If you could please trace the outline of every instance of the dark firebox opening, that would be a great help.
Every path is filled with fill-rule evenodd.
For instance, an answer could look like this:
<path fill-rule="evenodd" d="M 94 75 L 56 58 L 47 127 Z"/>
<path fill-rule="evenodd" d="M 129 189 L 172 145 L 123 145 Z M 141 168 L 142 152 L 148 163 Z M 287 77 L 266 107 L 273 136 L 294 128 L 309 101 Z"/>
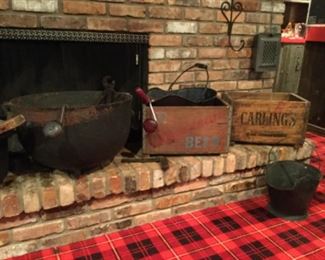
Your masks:
<path fill-rule="evenodd" d="M 139 101 L 134 95 L 135 86 L 140 86 L 146 90 L 148 74 L 148 36 L 144 34 L 122 34 L 90 32 L 28 30 L 0 29 L 0 104 L 14 97 L 30 94 L 71 90 L 104 90 L 102 81 L 103 77 L 110 75 L 115 82 L 115 91 L 130 92 L 133 96 L 133 109 L 132 124 L 127 144 L 128 148 L 135 151 L 141 147 L 141 105 Z M 4 118 L 6 114 L 1 111 L 0 118 Z"/>

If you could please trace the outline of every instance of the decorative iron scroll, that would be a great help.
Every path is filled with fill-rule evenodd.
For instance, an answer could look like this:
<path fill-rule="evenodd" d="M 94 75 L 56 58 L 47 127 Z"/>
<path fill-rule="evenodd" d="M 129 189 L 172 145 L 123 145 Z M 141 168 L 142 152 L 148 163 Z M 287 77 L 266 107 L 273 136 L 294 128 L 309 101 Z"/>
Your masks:
<path fill-rule="evenodd" d="M 53 30 L 31 29 L 16 29 L 0 28 L 0 39 L 19 40 L 35 40 L 58 41 L 63 41 L 86 42 L 98 42 L 121 43 L 148 43 L 149 38 L 147 34 L 137 34 L 123 33 L 101 32 L 73 31 L 65 30 Z"/>
<path fill-rule="evenodd" d="M 231 0 L 231 2 L 225 1 L 221 4 L 221 11 L 226 20 L 228 24 L 228 29 L 227 33 L 228 35 L 228 39 L 229 47 L 233 50 L 235 51 L 239 51 L 243 49 L 245 45 L 245 41 L 243 40 L 240 41 L 240 46 L 237 48 L 235 48 L 232 44 L 231 38 L 232 36 L 232 32 L 233 26 L 235 22 L 239 16 L 242 12 L 243 11 L 243 7 L 241 2 L 234 2 L 234 0 Z M 229 18 L 226 14 L 226 12 L 230 11 L 230 16 Z M 238 12 L 237 15 L 234 16 L 234 12 Z"/>

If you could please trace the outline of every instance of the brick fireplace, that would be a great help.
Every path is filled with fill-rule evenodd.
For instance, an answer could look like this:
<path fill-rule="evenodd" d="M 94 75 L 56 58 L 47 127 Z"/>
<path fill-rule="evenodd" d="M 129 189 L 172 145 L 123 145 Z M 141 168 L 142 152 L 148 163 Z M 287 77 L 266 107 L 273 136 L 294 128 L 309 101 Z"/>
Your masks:
<path fill-rule="evenodd" d="M 220 11 L 221 0 L 112 0 L 73 1 L 63 0 L 0 0 L 0 27 L 17 28 L 33 28 L 113 32 L 136 32 L 149 34 L 149 86 L 167 87 L 184 68 L 197 61 L 209 64 L 211 87 L 218 90 L 251 89 L 271 89 L 276 75 L 272 72 L 256 73 L 252 70 L 252 64 L 251 60 L 253 39 L 255 35 L 269 30 L 269 23 L 272 13 L 272 21 L 275 31 L 279 31 L 282 23 L 284 8 L 283 1 L 276 0 L 272 6 L 271 1 L 251 0 L 242 0 L 244 11 L 239 17 L 233 29 L 234 33 L 233 41 L 236 46 L 242 38 L 246 41 L 246 46 L 241 52 L 235 52 L 228 48 L 227 27 L 225 20 Z M 204 74 L 192 72 L 181 79 L 183 82 L 204 81 Z"/>
<path fill-rule="evenodd" d="M 73 178 L 69 174 L 56 170 L 52 172 L 35 172 L 20 176 L 11 173 L 0 189 L 0 258 L 17 255 L 47 247 L 68 243 L 174 215 L 235 200 L 245 199 L 265 192 L 263 169 L 270 160 L 308 160 L 312 149 L 308 141 L 300 148 L 278 146 L 274 148 L 269 159 L 270 146 L 244 145 L 232 146 L 229 153 L 218 156 L 197 156 L 168 157 L 170 168 L 164 172 L 157 163 L 121 163 L 119 156 L 108 166 L 78 178 Z M 134 33 L 149 34 L 148 63 L 147 88 L 158 87 L 166 89 L 179 73 L 193 63 L 200 62 L 209 65 L 210 87 L 218 91 L 245 90 L 272 91 L 275 72 L 258 73 L 253 70 L 252 57 L 254 51 L 253 42 L 255 35 L 270 30 L 269 22 L 272 18 L 274 31 L 279 31 L 282 23 L 284 8 L 283 1 L 242 0 L 244 11 L 239 17 L 234 27 L 233 45 L 238 45 L 241 39 L 245 39 L 245 48 L 237 53 L 228 48 L 227 25 L 220 11 L 222 0 L 68 0 L 0 0 L 0 27 L 14 29 L 31 29 L 64 30 L 79 32 L 99 32 Z M 182 84 L 205 81 L 205 74 L 194 70 L 179 79 Z"/>

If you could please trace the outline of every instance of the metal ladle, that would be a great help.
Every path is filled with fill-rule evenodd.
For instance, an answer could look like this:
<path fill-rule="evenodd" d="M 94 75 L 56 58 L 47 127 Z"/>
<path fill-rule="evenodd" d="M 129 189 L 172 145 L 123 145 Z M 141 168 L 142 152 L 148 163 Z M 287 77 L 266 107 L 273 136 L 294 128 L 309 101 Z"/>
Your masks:
<path fill-rule="evenodd" d="M 67 105 L 63 105 L 61 108 L 60 119 L 59 121 L 51 121 L 47 123 L 46 124 L 43 128 L 43 132 L 44 136 L 52 138 L 59 136 L 63 131 L 63 122 L 66 106 Z"/>

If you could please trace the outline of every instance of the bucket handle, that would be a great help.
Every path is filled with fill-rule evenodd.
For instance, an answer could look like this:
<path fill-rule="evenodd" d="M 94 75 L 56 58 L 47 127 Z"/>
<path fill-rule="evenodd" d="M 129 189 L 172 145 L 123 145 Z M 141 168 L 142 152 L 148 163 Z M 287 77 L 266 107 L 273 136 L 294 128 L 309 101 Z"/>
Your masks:
<path fill-rule="evenodd" d="M 205 88 L 206 90 L 208 85 L 209 79 L 208 65 L 201 63 L 196 63 L 192 65 L 179 74 L 176 78 L 170 85 L 168 89 L 169 92 L 170 90 L 171 92 L 172 88 L 179 78 L 185 73 L 190 70 L 194 68 L 197 68 L 202 69 L 206 71 L 206 78 L 207 76 L 206 82 L 206 86 Z"/>

